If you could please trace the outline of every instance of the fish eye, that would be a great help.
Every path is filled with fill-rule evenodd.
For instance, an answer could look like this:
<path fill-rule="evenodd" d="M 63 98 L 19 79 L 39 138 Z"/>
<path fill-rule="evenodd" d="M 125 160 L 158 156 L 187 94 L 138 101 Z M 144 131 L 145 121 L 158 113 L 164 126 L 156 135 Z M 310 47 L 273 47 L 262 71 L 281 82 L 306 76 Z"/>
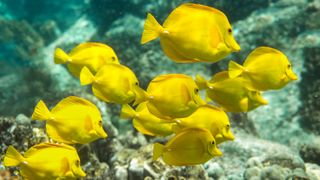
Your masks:
<path fill-rule="evenodd" d="M 102 121 L 101 120 L 98 122 L 99 126 L 102 126 Z"/>
<path fill-rule="evenodd" d="M 112 61 L 115 61 L 117 59 L 113 56 L 111 57 Z"/>
<path fill-rule="evenodd" d="M 140 84 L 137 82 L 134 84 L 138 86 Z"/>
<path fill-rule="evenodd" d="M 232 29 L 230 27 L 228 30 L 229 33 L 232 33 Z"/>
<path fill-rule="evenodd" d="M 199 93 L 199 89 L 197 88 L 194 90 L 196 94 Z"/>
<path fill-rule="evenodd" d="M 287 67 L 289 70 L 291 68 L 291 64 L 288 64 Z"/>
<path fill-rule="evenodd" d="M 230 127 L 230 126 L 231 125 L 227 125 L 226 127 L 228 131 Z"/>
<path fill-rule="evenodd" d="M 214 145 L 215 145 L 215 141 L 212 141 L 211 144 Z"/>
<path fill-rule="evenodd" d="M 75 164 L 76 162 L 76 166 L 80 166 L 80 161 L 78 160 L 76 160 Z"/>

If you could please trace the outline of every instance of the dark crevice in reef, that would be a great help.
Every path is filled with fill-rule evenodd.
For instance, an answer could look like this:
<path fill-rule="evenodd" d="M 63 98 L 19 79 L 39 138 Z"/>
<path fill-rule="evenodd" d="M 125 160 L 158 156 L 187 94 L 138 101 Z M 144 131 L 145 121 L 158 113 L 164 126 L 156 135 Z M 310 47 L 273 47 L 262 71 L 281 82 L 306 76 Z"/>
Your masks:
<path fill-rule="evenodd" d="M 304 64 L 305 72 L 301 74 L 302 78 L 300 84 L 300 98 L 302 102 L 301 111 L 301 117 L 300 122 L 301 126 L 313 132 L 318 135 L 320 135 L 320 91 L 320 48 L 305 48 L 304 50 L 305 60 Z"/>

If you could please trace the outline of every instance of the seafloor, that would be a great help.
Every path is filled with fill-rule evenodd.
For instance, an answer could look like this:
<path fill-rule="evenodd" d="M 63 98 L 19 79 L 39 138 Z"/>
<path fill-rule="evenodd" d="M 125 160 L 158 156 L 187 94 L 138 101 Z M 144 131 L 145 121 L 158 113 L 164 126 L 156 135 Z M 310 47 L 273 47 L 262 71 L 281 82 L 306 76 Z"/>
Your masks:
<path fill-rule="evenodd" d="M 205 0 L 191 1 L 212 6 L 222 10 L 229 17 L 237 40 L 241 46 L 241 52 L 230 55 L 226 59 L 214 64 L 203 63 L 195 64 L 177 64 L 168 59 L 163 53 L 158 42 L 154 42 L 141 46 L 140 39 L 146 13 L 151 12 L 162 22 L 171 10 L 185 1 L 146 0 L 71 0 L 65 1 L 0 0 L 0 7 L 0 135 L 0 179 L 7 177 L 18 178 L 19 174 L 16 168 L 5 169 L 2 164 L 4 153 L 9 145 L 15 146 L 20 152 L 24 152 L 33 145 L 48 140 L 43 129 L 43 122 L 31 121 L 30 116 L 37 102 L 42 98 L 50 107 L 69 95 L 77 95 L 88 99 L 97 104 L 103 115 L 104 124 L 109 136 L 106 140 L 99 140 L 87 145 L 77 146 L 80 155 L 82 166 L 87 174 L 86 179 L 204 179 L 248 179 L 252 180 L 265 179 L 275 180 L 294 179 L 306 179 L 315 180 L 320 179 L 320 6 L 320 0 L 271 0 L 249 1 L 219 0 L 213 1 Z M 80 42 L 95 41 L 105 43 L 113 47 L 119 58 L 121 63 L 132 68 L 144 88 L 150 80 L 158 74 L 171 73 L 184 73 L 193 76 L 198 73 L 208 78 L 215 73 L 227 68 L 227 62 L 232 59 L 241 62 L 255 48 L 262 45 L 274 47 L 285 53 L 292 62 L 294 71 L 299 75 L 299 80 L 291 83 L 283 89 L 265 93 L 264 97 L 269 101 L 268 105 L 247 113 L 230 113 L 229 115 L 236 138 L 234 142 L 226 142 L 219 147 L 225 155 L 213 159 L 203 165 L 183 167 L 166 166 L 162 161 L 152 161 L 152 142 L 165 142 L 165 138 L 154 138 L 142 135 L 133 129 L 129 121 L 119 120 L 120 105 L 105 104 L 93 96 L 89 87 L 81 87 L 77 79 L 71 76 L 64 66 L 53 64 L 53 51 L 57 46 L 69 50 Z"/>

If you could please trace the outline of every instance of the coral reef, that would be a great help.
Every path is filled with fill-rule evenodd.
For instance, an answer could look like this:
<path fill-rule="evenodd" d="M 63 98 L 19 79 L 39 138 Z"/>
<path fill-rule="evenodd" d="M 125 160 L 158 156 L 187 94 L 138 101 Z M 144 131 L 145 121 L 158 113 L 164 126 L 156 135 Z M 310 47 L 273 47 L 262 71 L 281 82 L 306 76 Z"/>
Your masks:
<path fill-rule="evenodd" d="M 305 62 L 305 71 L 302 75 L 302 79 L 300 84 L 301 94 L 302 106 L 301 117 L 300 122 L 302 126 L 308 129 L 316 134 L 320 135 L 320 113 L 319 109 L 320 105 L 319 101 L 320 97 L 320 76 L 319 72 L 320 64 L 320 48 L 305 48 L 304 53 L 306 57 Z"/>

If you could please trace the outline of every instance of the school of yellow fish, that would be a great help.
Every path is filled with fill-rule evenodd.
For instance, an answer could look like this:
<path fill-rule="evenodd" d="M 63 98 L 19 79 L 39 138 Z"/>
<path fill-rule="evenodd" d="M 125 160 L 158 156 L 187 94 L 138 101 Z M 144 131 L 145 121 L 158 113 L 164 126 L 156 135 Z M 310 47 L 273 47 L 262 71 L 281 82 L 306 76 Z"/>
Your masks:
<path fill-rule="evenodd" d="M 146 90 L 140 88 L 138 79 L 132 70 L 120 63 L 113 49 L 107 45 L 94 42 L 86 42 L 77 46 L 68 53 L 59 48 L 55 49 L 54 60 L 55 64 L 66 64 L 71 74 L 78 78 L 81 85 L 91 85 L 93 94 L 99 99 L 108 103 L 114 103 L 122 105 L 120 117 L 124 119 L 131 119 L 135 129 L 143 134 L 153 136 L 171 137 L 166 144 L 155 143 L 153 151 L 153 161 L 161 157 L 166 164 L 180 166 L 201 164 L 223 153 L 217 147 L 221 143 L 235 139 L 226 112 L 247 112 L 269 103 L 262 97 L 262 91 L 281 89 L 290 82 L 297 78 L 287 57 L 279 50 L 269 47 L 259 47 L 252 51 L 242 65 L 230 60 L 228 70 L 217 73 L 209 81 L 198 75 L 193 78 L 184 74 L 165 74 L 155 77 L 149 84 Z M 25 179 L 33 180 L 44 179 L 72 179 L 85 176 L 85 172 L 81 169 L 79 156 L 73 144 L 86 144 L 98 139 L 107 137 L 107 133 L 104 131 L 100 112 L 94 104 L 85 99 L 73 95 L 62 100 L 50 110 L 42 100 L 38 101 L 31 119 L 46 121 L 46 131 L 49 137 L 57 143 L 44 143 L 33 146 L 22 156 L 13 146 L 9 146 L 4 159 L 4 166 L 19 166 L 21 174 Z M 172 11 L 161 27 L 157 21 L 151 14 L 147 15 L 141 40 L 142 44 L 158 38 L 165 54 L 172 60 L 179 63 L 218 62 L 231 53 L 240 51 L 240 47 L 234 38 L 232 28 L 225 14 L 217 9 L 199 4 L 186 3 L 181 5 Z M 199 90 L 206 90 L 206 102 L 200 95 Z"/>

